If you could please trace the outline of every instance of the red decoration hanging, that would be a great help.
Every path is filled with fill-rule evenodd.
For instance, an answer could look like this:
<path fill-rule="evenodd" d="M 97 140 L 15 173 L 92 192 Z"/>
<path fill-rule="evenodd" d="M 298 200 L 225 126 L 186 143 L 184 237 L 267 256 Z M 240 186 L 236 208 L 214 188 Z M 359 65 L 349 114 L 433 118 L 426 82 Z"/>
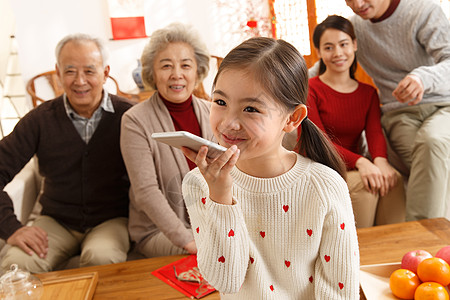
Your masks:
<path fill-rule="evenodd" d="M 247 21 L 247 26 L 251 28 L 256 28 L 258 25 L 257 21 L 252 19 Z"/>

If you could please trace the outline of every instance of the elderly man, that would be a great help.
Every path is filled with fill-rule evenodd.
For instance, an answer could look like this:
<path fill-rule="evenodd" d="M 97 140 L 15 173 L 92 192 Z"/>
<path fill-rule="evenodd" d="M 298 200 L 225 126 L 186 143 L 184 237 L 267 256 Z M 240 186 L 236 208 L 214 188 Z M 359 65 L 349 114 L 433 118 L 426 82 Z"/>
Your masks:
<path fill-rule="evenodd" d="M 390 144 L 410 172 L 407 190 L 407 220 L 412 220 L 448 216 L 450 197 L 450 66 L 450 25 L 440 6 L 433 1 L 425 0 L 346 0 L 347 5 L 357 14 L 350 19 L 354 26 L 358 44 L 358 60 L 367 73 L 372 77 L 379 90 L 383 115 L 381 120 Z"/>
<path fill-rule="evenodd" d="M 35 154 L 38 158 L 39 170 L 44 178 L 43 190 L 39 200 L 42 206 L 41 215 L 29 226 L 23 226 L 14 215 L 12 201 L 4 190 L 0 195 L 0 237 L 6 240 L 10 247 L 1 263 L 3 269 L 9 268 L 10 264 L 15 263 L 21 268 L 34 273 L 50 271 L 72 256 L 80 254 L 80 266 L 86 266 L 120 262 L 125 261 L 130 246 L 127 229 L 129 181 L 121 154 L 119 142 L 121 117 L 132 105 L 124 99 L 107 93 L 103 87 L 109 73 L 105 48 L 99 40 L 82 34 L 68 36 L 61 40 L 56 47 L 56 70 L 65 92 L 62 96 L 44 103 L 31 111 L 19 121 L 13 132 L 0 141 L 0 185 L 2 189 L 22 168 Z"/>

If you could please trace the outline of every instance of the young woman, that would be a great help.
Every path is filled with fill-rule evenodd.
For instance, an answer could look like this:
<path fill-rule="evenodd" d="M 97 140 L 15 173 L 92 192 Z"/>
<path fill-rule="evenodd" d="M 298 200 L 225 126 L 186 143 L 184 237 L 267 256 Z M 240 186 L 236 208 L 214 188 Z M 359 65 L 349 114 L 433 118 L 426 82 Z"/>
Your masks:
<path fill-rule="evenodd" d="M 313 41 L 320 58 L 319 76 L 309 79 L 308 107 L 310 119 L 328 135 L 345 161 L 348 170 L 347 177 L 347 182 L 350 192 L 357 227 L 368 227 L 374 225 L 375 217 L 377 225 L 405 221 L 405 196 L 402 176 L 387 162 L 386 144 L 380 122 L 380 104 L 376 89 L 369 85 L 357 81 L 354 76 L 357 65 L 356 56 L 357 44 L 352 25 L 349 20 L 336 15 L 328 17 L 316 27 L 313 36 Z M 367 139 L 367 143 L 371 158 L 367 158 L 362 155 L 359 141 L 364 130 Z"/>
<path fill-rule="evenodd" d="M 302 55 L 286 41 L 260 37 L 247 40 L 230 52 L 224 59 L 215 78 L 210 119 L 212 130 L 219 143 L 229 149 L 215 160 L 206 159 L 207 148 L 203 146 L 197 154 L 189 149 L 182 150 L 198 167 L 187 174 L 183 181 L 183 194 L 194 231 L 194 236 L 198 249 L 197 258 L 200 270 L 207 281 L 221 292 L 222 299 L 359 299 L 359 255 L 355 224 L 347 187 L 343 178 L 346 169 L 333 146 L 313 123 L 307 119 L 306 101 L 308 86 L 307 69 Z M 281 144 L 285 133 L 295 131 L 300 124 L 303 131 L 301 152 L 314 159 L 286 150 Z"/>

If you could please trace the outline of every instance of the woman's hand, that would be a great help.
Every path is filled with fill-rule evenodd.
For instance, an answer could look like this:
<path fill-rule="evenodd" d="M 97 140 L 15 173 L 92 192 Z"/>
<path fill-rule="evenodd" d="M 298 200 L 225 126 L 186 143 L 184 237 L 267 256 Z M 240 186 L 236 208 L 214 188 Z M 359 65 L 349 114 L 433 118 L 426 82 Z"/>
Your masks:
<path fill-rule="evenodd" d="M 232 179 L 230 172 L 235 165 L 239 157 L 240 151 L 235 144 L 222 154 L 216 158 L 211 160 L 206 157 L 208 149 L 207 146 L 202 146 L 198 153 L 187 148 L 183 147 L 182 150 L 186 157 L 192 161 L 195 162 L 201 173 L 205 179 L 208 185 L 210 194 L 209 196 L 212 201 L 222 204 L 231 205 L 232 203 Z"/>
<path fill-rule="evenodd" d="M 367 190 L 373 194 L 379 193 L 383 196 L 386 192 L 386 186 L 381 170 L 369 160 L 364 157 L 362 157 L 357 160 L 355 165 L 358 170 L 364 184 Z"/>
<path fill-rule="evenodd" d="M 384 182 L 387 187 L 387 189 L 386 193 L 397 184 L 398 177 L 397 176 L 396 170 L 391 166 L 386 158 L 382 157 L 376 157 L 374 160 L 374 164 L 379 168 L 382 174 Z"/>

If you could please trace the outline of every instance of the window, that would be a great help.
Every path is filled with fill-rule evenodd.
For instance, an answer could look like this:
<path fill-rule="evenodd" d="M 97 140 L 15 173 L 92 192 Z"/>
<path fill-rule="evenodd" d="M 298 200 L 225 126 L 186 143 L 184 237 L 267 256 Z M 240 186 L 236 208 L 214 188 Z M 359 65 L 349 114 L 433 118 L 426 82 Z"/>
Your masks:
<path fill-rule="evenodd" d="M 311 55 L 311 50 L 309 46 L 309 31 L 307 19 L 308 19 L 307 6 L 306 1 L 292 0 L 277 0 L 273 2 L 273 10 L 275 14 L 276 24 L 276 37 L 287 41 L 293 45 L 304 55 Z"/>

